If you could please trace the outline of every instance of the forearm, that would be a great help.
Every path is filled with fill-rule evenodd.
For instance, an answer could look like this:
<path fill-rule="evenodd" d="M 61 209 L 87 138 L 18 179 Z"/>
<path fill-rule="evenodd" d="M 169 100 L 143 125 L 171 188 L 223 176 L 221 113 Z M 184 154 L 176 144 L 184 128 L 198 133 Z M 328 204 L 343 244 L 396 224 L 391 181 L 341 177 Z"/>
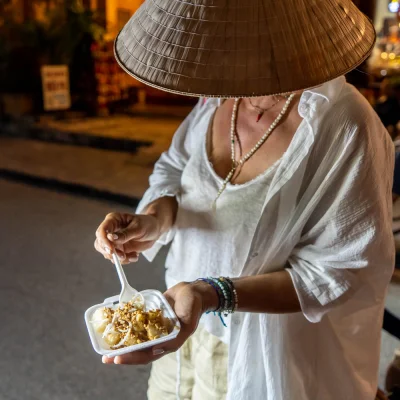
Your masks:
<path fill-rule="evenodd" d="M 239 302 L 237 311 L 242 312 L 268 313 L 275 314 L 293 313 L 301 311 L 299 300 L 289 273 L 285 271 L 276 272 L 260 275 L 232 279 L 238 295 Z M 218 305 L 218 299 L 215 295 L 215 289 L 206 283 L 201 282 L 201 294 L 205 304 L 205 309 L 210 310 L 216 309 Z"/>
<path fill-rule="evenodd" d="M 285 270 L 261 275 L 233 279 L 234 284 L 238 294 L 239 304 L 238 311 L 246 312 L 269 313 L 279 314 L 284 313 L 292 313 L 301 311 L 299 300 L 289 273 Z"/>
<path fill-rule="evenodd" d="M 166 196 L 158 199 L 149 204 L 144 211 L 143 214 L 154 216 L 158 220 L 160 227 L 160 235 L 167 232 L 172 228 L 175 223 L 178 207 L 178 203 L 175 197 Z"/>

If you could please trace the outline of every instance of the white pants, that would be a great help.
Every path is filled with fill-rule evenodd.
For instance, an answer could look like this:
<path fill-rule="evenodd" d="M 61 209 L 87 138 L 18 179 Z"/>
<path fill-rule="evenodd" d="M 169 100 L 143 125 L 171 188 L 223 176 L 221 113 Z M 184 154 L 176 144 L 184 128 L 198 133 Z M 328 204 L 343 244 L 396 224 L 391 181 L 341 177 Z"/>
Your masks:
<path fill-rule="evenodd" d="M 180 379 L 179 390 L 180 400 L 224 400 L 226 396 L 227 386 L 227 376 L 228 346 L 212 335 L 200 327 L 196 331 L 182 347 L 178 353 L 172 353 L 165 356 L 153 363 L 151 374 L 149 381 L 148 396 L 148 400 L 177 400 L 177 392 L 178 354 L 180 362 Z"/>

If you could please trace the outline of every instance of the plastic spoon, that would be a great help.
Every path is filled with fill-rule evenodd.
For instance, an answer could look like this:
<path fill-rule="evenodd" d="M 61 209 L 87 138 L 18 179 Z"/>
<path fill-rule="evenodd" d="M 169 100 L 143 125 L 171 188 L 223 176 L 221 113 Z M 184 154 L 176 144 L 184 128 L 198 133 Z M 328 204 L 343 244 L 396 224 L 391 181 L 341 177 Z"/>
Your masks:
<path fill-rule="evenodd" d="M 144 299 L 141 293 L 140 294 L 137 290 L 130 286 L 118 257 L 114 251 L 113 256 L 113 260 L 120 280 L 122 288 L 119 298 L 119 303 L 127 303 L 134 298 L 139 298 L 141 303 L 144 304 Z"/>

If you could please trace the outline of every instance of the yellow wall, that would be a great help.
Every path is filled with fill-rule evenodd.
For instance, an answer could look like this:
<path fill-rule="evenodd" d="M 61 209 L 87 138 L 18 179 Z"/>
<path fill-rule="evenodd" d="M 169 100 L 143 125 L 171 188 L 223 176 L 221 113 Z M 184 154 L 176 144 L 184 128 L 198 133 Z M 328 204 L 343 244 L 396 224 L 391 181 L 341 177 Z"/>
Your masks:
<path fill-rule="evenodd" d="M 138 9 L 143 2 L 143 0 L 105 0 L 106 8 L 105 12 L 107 27 L 107 35 L 108 39 L 114 39 L 119 30 L 118 17 L 118 9 L 123 10 L 130 16 Z M 26 1 L 30 2 L 33 10 L 33 14 L 37 19 L 41 20 L 45 18 L 45 13 L 47 5 L 47 2 L 35 2 L 35 0 L 11 0 L 11 7 L 17 20 L 22 22 L 24 18 L 23 9 L 24 9 L 23 5 Z M 100 4 L 104 4 L 104 0 L 90 0 L 90 5 L 93 10 L 99 9 Z"/>
<path fill-rule="evenodd" d="M 375 27 L 378 32 L 382 29 L 384 20 L 384 18 L 393 18 L 397 15 L 395 13 L 391 13 L 389 10 L 388 6 L 389 2 L 388 0 L 378 0 L 377 3 L 376 7 L 375 22 Z"/>
<path fill-rule="evenodd" d="M 118 9 L 129 11 L 131 16 L 139 7 L 143 1 L 141 0 L 107 0 L 106 5 L 106 11 L 107 31 L 107 35 L 110 39 L 114 38 L 118 31 Z"/>
<path fill-rule="evenodd" d="M 117 0 L 118 6 L 119 8 L 123 8 L 132 10 L 133 12 L 144 2 L 140 0 Z"/>

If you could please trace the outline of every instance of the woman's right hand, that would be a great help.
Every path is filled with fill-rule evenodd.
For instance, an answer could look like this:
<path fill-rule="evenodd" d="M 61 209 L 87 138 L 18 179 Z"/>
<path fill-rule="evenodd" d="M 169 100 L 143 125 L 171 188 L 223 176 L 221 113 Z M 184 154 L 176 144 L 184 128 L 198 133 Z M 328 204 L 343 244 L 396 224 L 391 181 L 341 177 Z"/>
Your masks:
<path fill-rule="evenodd" d="M 140 253 L 152 247 L 161 235 L 161 227 L 157 218 L 153 215 L 139 215 L 124 213 L 111 213 L 106 216 L 105 220 L 101 223 L 96 232 L 95 249 L 103 255 L 107 259 L 112 260 L 112 255 L 115 250 L 122 264 L 126 264 L 138 261 Z"/>

